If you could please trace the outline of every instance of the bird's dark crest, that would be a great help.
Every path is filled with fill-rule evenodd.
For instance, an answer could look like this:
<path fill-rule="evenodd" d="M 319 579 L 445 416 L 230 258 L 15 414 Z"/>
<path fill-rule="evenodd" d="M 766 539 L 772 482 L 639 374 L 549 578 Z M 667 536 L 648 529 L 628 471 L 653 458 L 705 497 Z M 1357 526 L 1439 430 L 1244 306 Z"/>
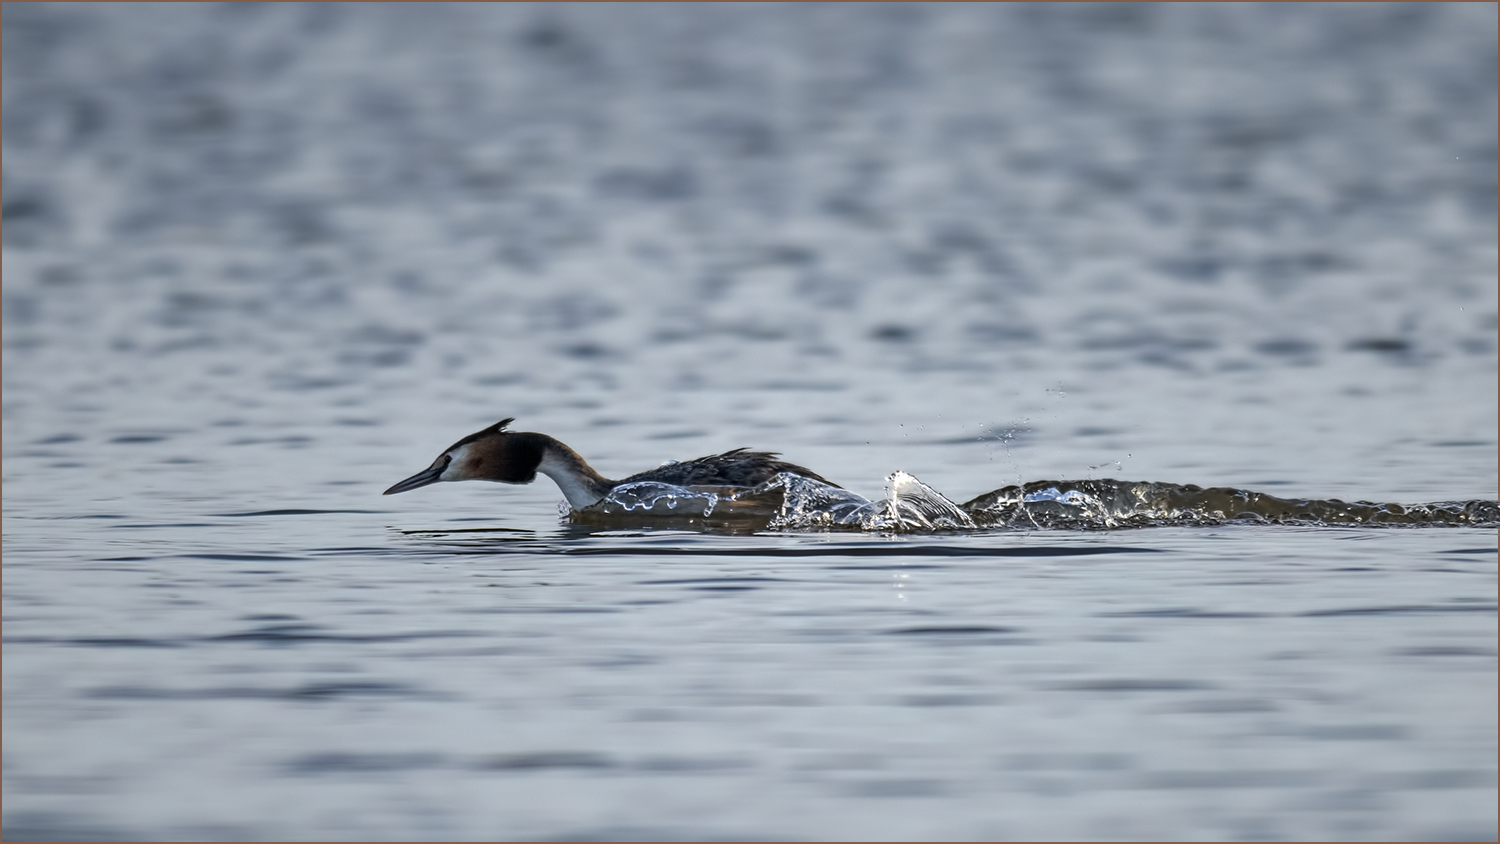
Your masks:
<path fill-rule="evenodd" d="M 508 425 L 515 420 L 513 416 L 502 420 L 480 431 L 465 437 L 461 439 L 445 450 L 445 453 L 461 446 L 466 445 L 480 439 L 496 434 L 504 432 Z"/>

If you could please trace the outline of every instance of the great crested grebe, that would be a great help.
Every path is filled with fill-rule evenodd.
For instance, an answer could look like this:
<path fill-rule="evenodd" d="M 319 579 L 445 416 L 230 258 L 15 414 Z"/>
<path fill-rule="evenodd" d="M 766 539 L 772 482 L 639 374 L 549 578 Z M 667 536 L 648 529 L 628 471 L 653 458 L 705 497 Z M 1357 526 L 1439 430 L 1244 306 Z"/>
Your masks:
<path fill-rule="evenodd" d="M 540 472 L 555 481 L 574 510 L 583 509 L 600 501 L 619 485 L 640 482 L 655 482 L 683 486 L 719 486 L 754 487 L 785 471 L 837 487 L 806 468 L 777 459 L 776 453 L 749 451 L 743 448 L 679 463 L 673 463 L 616 481 L 599 476 L 572 448 L 545 434 L 505 430 L 513 418 L 509 418 L 461 439 L 440 454 L 430 467 L 388 488 L 383 495 L 404 492 L 441 481 L 483 480 L 514 484 L 530 484 Z"/>

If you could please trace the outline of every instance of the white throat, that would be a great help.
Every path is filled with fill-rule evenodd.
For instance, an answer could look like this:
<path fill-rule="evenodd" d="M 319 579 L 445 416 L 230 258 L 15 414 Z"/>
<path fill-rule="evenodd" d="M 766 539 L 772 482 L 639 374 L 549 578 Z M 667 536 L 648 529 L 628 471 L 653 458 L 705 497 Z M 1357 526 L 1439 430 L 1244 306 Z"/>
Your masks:
<path fill-rule="evenodd" d="M 598 484 L 590 479 L 579 465 L 576 456 L 570 459 L 549 448 L 544 452 L 544 456 L 537 468 L 537 472 L 551 478 L 560 488 L 571 507 L 576 510 L 582 509 L 599 502 L 608 491 L 600 489 Z"/>

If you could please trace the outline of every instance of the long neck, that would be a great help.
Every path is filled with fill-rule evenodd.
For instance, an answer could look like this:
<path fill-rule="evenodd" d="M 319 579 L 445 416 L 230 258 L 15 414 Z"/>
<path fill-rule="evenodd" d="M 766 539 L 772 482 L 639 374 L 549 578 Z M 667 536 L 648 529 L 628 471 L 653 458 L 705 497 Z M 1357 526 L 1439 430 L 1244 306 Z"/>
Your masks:
<path fill-rule="evenodd" d="M 538 472 L 551 478 L 559 486 L 572 509 L 581 509 L 596 503 L 608 494 L 616 482 L 603 477 L 596 472 L 571 448 L 553 439 L 545 447 L 542 460 L 537 467 Z"/>

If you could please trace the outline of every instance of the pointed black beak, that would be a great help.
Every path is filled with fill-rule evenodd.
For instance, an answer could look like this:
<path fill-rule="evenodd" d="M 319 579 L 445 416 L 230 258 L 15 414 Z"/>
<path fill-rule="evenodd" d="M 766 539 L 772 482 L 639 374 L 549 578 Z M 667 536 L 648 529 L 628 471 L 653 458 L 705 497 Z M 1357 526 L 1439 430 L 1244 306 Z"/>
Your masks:
<path fill-rule="evenodd" d="M 433 466 L 397 483 L 385 491 L 382 495 L 388 495 L 407 491 L 432 484 L 441 480 L 441 475 L 447 465 L 447 460 L 443 463 Z"/>

